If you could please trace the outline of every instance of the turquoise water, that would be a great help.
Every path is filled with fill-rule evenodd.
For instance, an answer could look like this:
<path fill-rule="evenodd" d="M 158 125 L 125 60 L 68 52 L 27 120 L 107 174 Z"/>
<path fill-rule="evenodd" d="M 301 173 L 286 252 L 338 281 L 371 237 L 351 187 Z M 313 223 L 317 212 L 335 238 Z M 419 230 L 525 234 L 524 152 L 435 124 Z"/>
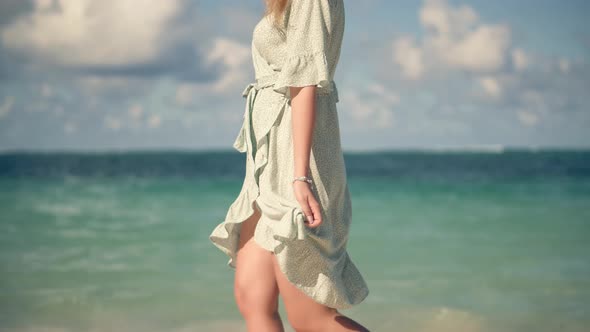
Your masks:
<path fill-rule="evenodd" d="M 360 306 L 341 311 L 375 331 L 425 332 L 430 331 L 587 331 L 590 319 L 590 152 L 534 152 L 518 151 L 501 153 L 386 153 L 345 155 L 353 207 L 349 253 L 365 277 L 371 292 Z M 208 234 L 222 219 L 239 192 L 243 173 L 243 155 L 231 152 L 197 153 L 151 153 L 117 154 L 0 154 L 0 331 L 245 331 L 233 297 L 233 271 L 226 265 L 228 258 L 208 241 Z M 287 318 L 281 302 L 282 320 Z"/>

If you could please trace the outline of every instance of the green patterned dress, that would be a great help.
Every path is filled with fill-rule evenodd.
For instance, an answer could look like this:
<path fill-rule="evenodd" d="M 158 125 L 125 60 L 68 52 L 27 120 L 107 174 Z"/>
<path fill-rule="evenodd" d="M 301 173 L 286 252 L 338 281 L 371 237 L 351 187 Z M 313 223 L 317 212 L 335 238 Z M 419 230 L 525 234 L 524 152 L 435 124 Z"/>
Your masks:
<path fill-rule="evenodd" d="M 262 212 L 253 236 L 256 243 L 275 254 L 281 269 L 289 281 L 317 302 L 337 309 L 345 309 L 364 301 L 369 292 L 366 282 L 346 251 L 352 214 L 350 197 L 341 145 L 337 110 L 338 94 L 333 77 L 339 59 L 345 24 L 344 0 L 293 0 L 288 3 L 283 27 L 274 27 L 270 17 L 263 17 L 254 28 L 251 43 L 255 82 L 248 85 L 243 92 L 246 102 L 243 123 L 233 147 L 246 155 L 246 172 L 242 188 L 237 198 L 230 206 L 224 221 L 215 227 L 209 237 L 213 244 L 230 257 L 227 265 L 234 268 L 241 224 L 258 209 Z M 305 216 L 294 194 L 292 183 L 294 175 L 294 160 L 292 138 L 291 108 L 289 86 L 302 86 L 317 85 L 316 104 L 316 116 L 310 158 L 310 176 L 313 181 L 312 191 L 320 204 L 323 222 L 318 228 L 304 226 Z"/>

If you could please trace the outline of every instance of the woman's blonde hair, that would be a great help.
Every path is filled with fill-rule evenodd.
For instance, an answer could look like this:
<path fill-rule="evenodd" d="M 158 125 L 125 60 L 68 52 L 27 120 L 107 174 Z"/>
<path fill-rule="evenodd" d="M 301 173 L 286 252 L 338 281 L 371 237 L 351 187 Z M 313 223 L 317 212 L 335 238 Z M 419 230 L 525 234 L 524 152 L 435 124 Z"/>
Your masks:
<path fill-rule="evenodd" d="M 266 7 L 265 16 L 270 15 L 273 20 L 274 25 L 278 27 L 283 27 L 285 22 L 284 21 L 284 17 L 285 11 L 290 0 L 266 0 Z"/>

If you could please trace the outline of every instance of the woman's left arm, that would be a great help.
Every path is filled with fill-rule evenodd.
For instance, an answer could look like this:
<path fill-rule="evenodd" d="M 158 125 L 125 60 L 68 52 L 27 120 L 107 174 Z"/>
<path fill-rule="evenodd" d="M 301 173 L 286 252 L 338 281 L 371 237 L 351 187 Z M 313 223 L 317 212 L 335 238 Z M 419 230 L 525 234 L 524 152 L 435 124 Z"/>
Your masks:
<path fill-rule="evenodd" d="M 292 99 L 291 102 L 294 152 L 295 161 L 294 170 L 294 177 L 309 176 L 309 164 L 312 140 L 313 140 L 313 132 L 315 124 L 315 118 L 316 108 L 315 101 L 316 85 L 301 87 L 290 87 Z"/>
<path fill-rule="evenodd" d="M 292 126 L 292 132 L 294 156 L 294 177 L 309 176 L 309 163 L 315 123 L 316 103 L 316 93 L 317 87 L 313 85 L 301 87 L 289 87 L 291 96 Z M 296 197 L 309 221 L 313 227 L 317 227 L 321 222 L 321 211 L 320 206 L 313 194 L 307 182 L 299 181 L 295 181 L 293 184 Z"/>

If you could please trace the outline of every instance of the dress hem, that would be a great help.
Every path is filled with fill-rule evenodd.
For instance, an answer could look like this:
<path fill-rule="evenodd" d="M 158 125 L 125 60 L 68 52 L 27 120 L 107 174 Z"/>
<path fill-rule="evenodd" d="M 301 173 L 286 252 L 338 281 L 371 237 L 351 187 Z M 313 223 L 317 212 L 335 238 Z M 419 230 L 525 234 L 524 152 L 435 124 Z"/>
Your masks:
<path fill-rule="evenodd" d="M 330 286 L 331 291 L 326 293 L 331 295 L 322 295 L 318 293 L 321 287 L 307 287 L 293 281 L 289 273 L 280 262 L 282 257 L 282 250 L 276 250 L 280 245 L 288 245 L 284 242 L 269 248 L 253 234 L 254 241 L 262 248 L 274 254 L 277 259 L 280 270 L 289 282 L 305 294 L 316 302 L 329 307 L 344 310 L 352 307 L 362 302 L 368 295 L 370 290 L 365 286 L 360 286 L 360 292 L 353 294 L 335 295 L 337 288 Z M 227 219 L 216 227 L 209 237 L 210 241 L 230 258 L 226 265 L 235 270 L 237 258 L 236 255 L 239 243 L 239 230 L 233 227 L 241 227 L 241 224 L 253 216 L 256 211 L 253 205 L 258 204 L 257 200 L 259 196 L 253 199 L 247 199 L 248 190 L 242 192 L 236 201 L 236 203 L 246 200 L 248 208 L 245 213 L 235 217 Z M 347 252 L 345 252 L 346 258 L 344 271 L 348 271 L 348 273 L 355 273 L 354 270 L 358 271 L 354 265 Z M 316 279 L 316 285 L 320 283 L 321 276 L 323 275 L 323 283 L 331 281 L 330 274 L 319 273 Z M 336 300 L 330 301 L 325 299 L 328 297 L 353 299 L 344 301 Z M 257 228 L 266 226 L 260 223 L 262 219 L 262 215 L 256 223 L 255 235 Z M 233 232 L 238 232 L 235 238 L 233 244 L 231 241 Z M 261 215 L 263 210 L 259 208 Z M 343 277 L 340 279 L 344 280 L 347 278 Z M 273 236 L 274 240 L 278 238 Z"/>

